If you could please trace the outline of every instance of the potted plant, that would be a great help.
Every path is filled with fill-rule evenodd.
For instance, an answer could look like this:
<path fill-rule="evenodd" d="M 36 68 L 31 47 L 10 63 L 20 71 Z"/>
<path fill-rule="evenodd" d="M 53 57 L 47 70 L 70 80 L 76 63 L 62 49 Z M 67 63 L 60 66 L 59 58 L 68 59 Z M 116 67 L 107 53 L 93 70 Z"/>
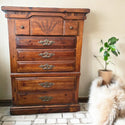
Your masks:
<path fill-rule="evenodd" d="M 120 53 L 116 47 L 116 44 L 119 39 L 115 37 L 112 37 L 107 40 L 109 41 L 103 42 L 105 41 L 101 40 L 101 46 L 99 50 L 100 54 L 101 52 L 103 57 L 104 63 L 104 69 L 99 70 L 98 72 L 99 76 L 101 76 L 102 77 L 104 81 L 103 80 L 103 84 L 110 84 L 110 82 L 112 78 L 112 70 L 108 70 L 108 68 L 107 68 L 110 63 L 112 63 L 111 60 L 111 56 L 112 54 L 116 56 L 118 56 Z M 96 55 L 95 57 L 98 59 Z"/>

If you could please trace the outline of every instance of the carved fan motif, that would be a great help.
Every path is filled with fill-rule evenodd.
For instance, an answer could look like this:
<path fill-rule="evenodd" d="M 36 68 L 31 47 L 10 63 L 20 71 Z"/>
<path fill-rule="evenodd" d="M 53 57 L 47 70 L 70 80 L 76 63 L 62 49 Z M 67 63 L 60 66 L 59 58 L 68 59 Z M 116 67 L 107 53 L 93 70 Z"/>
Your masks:
<path fill-rule="evenodd" d="M 35 21 L 32 23 L 34 23 L 40 28 L 42 32 L 44 32 L 48 34 L 48 33 L 53 31 L 57 24 L 58 24 L 62 23 L 60 21 L 45 19 L 47 20 L 43 20 L 38 22 L 39 21 Z"/>

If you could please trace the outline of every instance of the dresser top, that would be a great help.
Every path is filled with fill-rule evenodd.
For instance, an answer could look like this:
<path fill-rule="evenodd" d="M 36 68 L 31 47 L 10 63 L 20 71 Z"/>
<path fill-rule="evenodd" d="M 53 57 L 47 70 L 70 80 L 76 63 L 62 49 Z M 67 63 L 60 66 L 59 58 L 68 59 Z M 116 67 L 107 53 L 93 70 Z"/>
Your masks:
<path fill-rule="evenodd" d="M 90 12 L 90 9 L 84 8 L 45 8 L 41 7 L 43 8 L 39 7 L 21 7 L 7 6 L 3 6 L 0 8 L 4 11 L 24 11 L 39 12 L 50 12 L 59 13 L 70 12 L 81 13 L 85 13 L 86 14 Z"/>

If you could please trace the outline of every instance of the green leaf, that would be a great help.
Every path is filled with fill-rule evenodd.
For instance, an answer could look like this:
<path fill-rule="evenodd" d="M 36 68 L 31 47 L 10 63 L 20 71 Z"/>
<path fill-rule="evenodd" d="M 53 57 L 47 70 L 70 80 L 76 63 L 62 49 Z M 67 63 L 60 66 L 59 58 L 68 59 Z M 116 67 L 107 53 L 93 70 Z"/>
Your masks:
<path fill-rule="evenodd" d="M 115 37 L 111 37 L 108 41 L 109 45 L 113 45 L 120 39 L 118 39 Z"/>
<path fill-rule="evenodd" d="M 108 56 L 104 56 L 104 60 L 107 61 L 108 60 Z"/>
<path fill-rule="evenodd" d="M 110 45 L 110 47 L 112 51 L 116 51 L 116 47 L 114 45 Z"/>
<path fill-rule="evenodd" d="M 120 56 L 120 53 L 118 49 L 117 51 Z"/>
<path fill-rule="evenodd" d="M 110 51 L 116 56 L 118 56 L 118 53 L 115 51 Z"/>
<path fill-rule="evenodd" d="M 110 55 L 107 50 L 106 52 L 105 50 L 104 55 L 105 56 L 109 57 Z"/>
<path fill-rule="evenodd" d="M 103 47 L 101 47 L 100 50 L 101 53 L 103 51 Z"/>
<path fill-rule="evenodd" d="M 99 41 L 103 44 L 103 40 Z"/>
<path fill-rule="evenodd" d="M 109 46 L 107 42 L 105 42 L 104 45 L 107 49 Z"/>
<path fill-rule="evenodd" d="M 111 49 L 112 48 L 108 48 L 107 51 L 110 51 Z"/>
<path fill-rule="evenodd" d="M 107 52 L 109 51 L 105 51 L 104 54 L 104 60 L 107 61 L 109 56 L 111 55 Z"/>
<path fill-rule="evenodd" d="M 115 51 L 117 49 L 112 48 L 111 51 Z"/>
<path fill-rule="evenodd" d="M 108 58 L 110 56 L 109 52 L 108 54 Z"/>

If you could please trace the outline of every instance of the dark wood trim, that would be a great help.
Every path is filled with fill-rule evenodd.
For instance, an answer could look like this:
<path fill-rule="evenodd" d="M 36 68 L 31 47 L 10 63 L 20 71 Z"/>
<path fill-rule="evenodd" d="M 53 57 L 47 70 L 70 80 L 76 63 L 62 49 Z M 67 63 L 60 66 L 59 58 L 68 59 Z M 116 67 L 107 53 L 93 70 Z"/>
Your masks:
<path fill-rule="evenodd" d="M 60 72 L 56 73 L 58 72 L 50 72 L 49 74 L 47 73 L 11 73 L 11 77 L 37 77 L 50 76 L 48 77 L 53 76 L 57 76 L 55 77 L 60 76 L 79 76 L 80 74 L 80 72 L 64 72 L 58 73 Z"/>
<path fill-rule="evenodd" d="M 12 102 L 12 100 L 10 99 L 6 99 L 8 100 L 0 100 L 0 106 L 11 106 Z"/>
<path fill-rule="evenodd" d="M 87 14 L 88 13 L 90 12 L 90 9 L 86 8 L 85 9 L 79 8 L 72 8 L 74 9 L 68 8 L 48 8 L 42 7 L 44 8 L 36 7 L 21 7 L 7 6 L 3 6 L 0 8 L 4 11 L 23 11 L 38 12 L 53 12 L 60 13 L 64 12 L 62 13 L 68 12 L 83 13 Z"/>
<path fill-rule="evenodd" d="M 80 105 L 78 104 L 66 104 L 62 105 L 47 105 L 33 106 L 20 106 L 22 107 L 16 106 L 10 107 L 10 114 L 15 115 L 21 115 L 32 114 L 47 113 L 52 113 L 56 112 L 54 113 L 63 112 L 73 112 L 80 111 Z"/>
<path fill-rule="evenodd" d="M 78 98 L 78 102 L 83 103 L 87 103 L 88 101 L 88 97 L 86 96 L 84 97 L 80 97 Z"/>
<path fill-rule="evenodd" d="M 12 100 L 11 99 L 7 99 L 5 100 L 0 100 L 0 106 L 11 106 L 12 104 Z M 78 100 L 80 103 L 87 103 L 88 101 L 88 97 L 79 97 Z"/>

